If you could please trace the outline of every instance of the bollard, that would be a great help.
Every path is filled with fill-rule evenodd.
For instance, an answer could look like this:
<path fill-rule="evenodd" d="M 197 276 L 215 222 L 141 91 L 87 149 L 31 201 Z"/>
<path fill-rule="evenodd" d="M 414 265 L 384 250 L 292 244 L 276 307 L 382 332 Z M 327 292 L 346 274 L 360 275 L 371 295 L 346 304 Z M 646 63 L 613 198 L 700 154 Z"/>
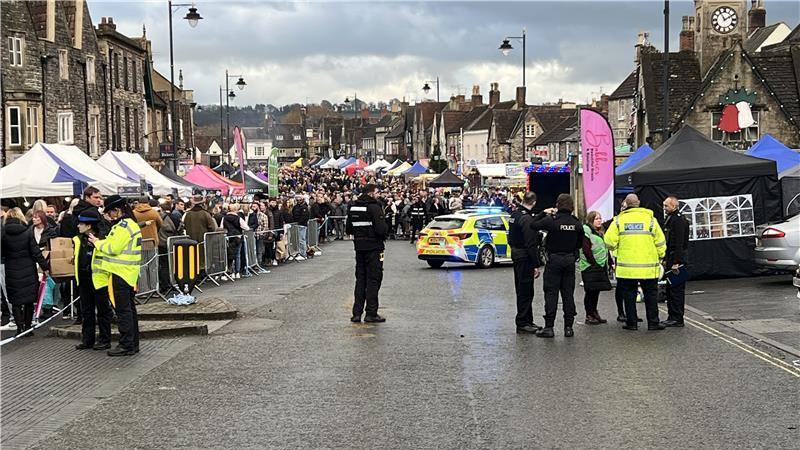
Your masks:
<path fill-rule="evenodd" d="M 189 239 L 182 239 L 174 242 L 172 250 L 174 254 L 173 276 L 180 293 L 190 295 L 194 290 L 200 270 L 199 249 L 196 241 Z"/>

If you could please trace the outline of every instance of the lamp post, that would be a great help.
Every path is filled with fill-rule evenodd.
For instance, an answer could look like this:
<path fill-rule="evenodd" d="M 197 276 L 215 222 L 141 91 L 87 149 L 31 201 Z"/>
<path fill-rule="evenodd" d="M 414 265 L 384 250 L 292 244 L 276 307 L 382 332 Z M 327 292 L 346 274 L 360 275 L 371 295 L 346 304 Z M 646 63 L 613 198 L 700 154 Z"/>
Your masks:
<path fill-rule="evenodd" d="M 187 3 L 175 4 L 170 0 L 168 0 L 169 33 L 170 45 L 170 83 L 171 81 L 170 91 L 172 139 L 172 169 L 177 170 L 177 143 L 176 134 L 177 124 L 174 93 L 175 89 L 174 78 L 174 58 L 173 29 L 172 18 L 174 13 L 178 11 L 181 7 L 188 7 L 188 11 L 184 19 L 188 21 L 190 27 L 194 28 L 202 18 L 195 7 L 193 3 Z"/>
<path fill-rule="evenodd" d="M 229 80 L 232 78 L 238 78 L 238 80 L 235 84 L 240 91 L 243 90 L 246 85 L 242 75 L 229 75 L 228 70 L 226 70 L 225 73 L 226 78 L 225 83 L 225 90 L 228 94 L 226 98 L 226 131 L 225 136 L 226 144 L 225 151 L 229 151 L 229 142 L 228 142 L 230 134 L 229 107 L 229 101 L 236 97 L 235 93 L 229 88 Z"/>
<path fill-rule="evenodd" d="M 510 43 L 510 40 L 514 39 L 522 42 L 522 85 L 524 89 L 526 86 L 526 29 L 524 27 L 521 36 L 506 36 L 502 43 L 498 48 L 504 56 L 508 56 L 514 48 Z M 523 108 L 523 115 L 522 138 L 522 154 L 526 155 L 527 150 L 526 145 L 526 136 L 527 130 L 526 124 L 527 108 Z"/>
<path fill-rule="evenodd" d="M 357 116 L 357 104 L 358 100 L 357 97 L 357 93 L 354 93 L 354 99 L 352 100 L 352 104 L 354 116 L 353 115 L 354 120 Z M 353 155 L 357 156 L 357 146 L 355 140 L 355 129 L 354 129 L 352 134 L 353 138 Z M 344 101 L 347 105 L 351 103 L 351 102 L 348 96 Z"/>
<path fill-rule="evenodd" d="M 440 86 L 439 77 L 437 76 L 435 80 L 428 80 L 424 82 L 424 87 L 423 85 L 422 89 L 425 93 L 427 95 L 431 89 L 429 83 L 435 83 L 436 85 L 436 98 L 438 103 L 440 100 Z"/>

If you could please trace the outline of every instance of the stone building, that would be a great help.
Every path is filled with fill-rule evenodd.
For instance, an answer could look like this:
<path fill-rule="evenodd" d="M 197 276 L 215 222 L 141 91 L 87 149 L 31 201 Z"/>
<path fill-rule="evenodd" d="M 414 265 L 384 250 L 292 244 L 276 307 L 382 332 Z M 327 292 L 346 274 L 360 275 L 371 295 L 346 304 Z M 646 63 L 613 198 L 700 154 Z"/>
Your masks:
<path fill-rule="evenodd" d="M 695 0 L 695 16 L 684 17 L 679 52 L 670 52 L 668 132 L 673 133 L 685 124 L 691 125 L 715 141 L 735 150 L 744 151 L 766 134 L 770 134 L 791 148 L 800 148 L 800 25 L 787 35 L 783 26 L 766 26 L 766 9 L 762 0 L 752 0 L 748 11 L 746 1 L 716 0 Z M 662 142 L 664 134 L 664 103 L 663 96 L 664 54 L 640 39 L 638 43 L 635 72 L 638 80 L 633 100 L 630 140 L 635 148 L 651 140 L 656 147 Z M 609 107 L 610 113 L 626 108 L 621 103 L 632 99 L 627 92 L 612 101 Z M 732 112 L 736 112 L 747 119 L 739 122 Z M 617 91 L 629 84 L 630 75 Z"/>
<path fill-rule="evenodd" d="M 2 163 L 7 165 L 38 141 L 76 145 L 94 157 L 98 157 L 107 140 L 107 125 L 103 123 L 106 107 L 107 94 L 103 73 L 104 67 L 88 8 L 84 0 L 72 0 L 62 1 L 49 0 L 45 1 L 6 1 L 0 10 L 3 38 L 0 46 L 2 73 Z"/>
<path fill-rule="evenodd" d="M 144 74 L 148 68 L 145 63 L 146 53 L 139 40 L 130 38 L 118 32 L 112 17 L 103 17 L 96 30 L 101 55 L 108 69 L 107 76 L 109 91 L 109 105 L 106 120 L 110 125 L 111 139 L 106 148 L 117 151 L 127 151 L 140 153 L 144 151 L 146 105 L 144 98 Z"/>

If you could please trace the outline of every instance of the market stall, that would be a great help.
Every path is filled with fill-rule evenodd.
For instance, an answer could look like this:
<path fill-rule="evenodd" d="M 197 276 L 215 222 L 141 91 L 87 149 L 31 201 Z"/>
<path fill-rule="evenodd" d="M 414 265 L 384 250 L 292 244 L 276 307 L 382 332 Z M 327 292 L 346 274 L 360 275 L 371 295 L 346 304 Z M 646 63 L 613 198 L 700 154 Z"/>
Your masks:
<path fill-rule="evenodd" d="M 669 195 L 675 195 L 681 200 L 681 211 L 690 223 L 689 270 L 693 279 L 747 276 L 756 273 L 752 255 L 757 225 L 781 219 L 781 195 L 778 183 L 776 163 L 738 153 L 716 143 L 692 127 L 685 126 L 652 154 L 641 160 L 639 164 L 617 175 L 617 185 L 633 186 L 644 207 L 652 209 L 658 218 L 663 217 L 662 202 Z"/>
<path fill-rule="evenodd" d="M 97 160 L 98 164 L 118 174 L 124 173 L 127 178 L 134 182 L 138 183 L 140 177 L 144 177 L 146 181 L 151 188 L 153 194 L 161 196 L 169 194 L 181 196 L 190 196 L 192 193 L 192 188 L 186 184 L 180 183 L 166 177 L 156 170 L 142 158 L 139 154 L 128 152 L 121 152 L 107 151 Z"/>
<path fill-rule="evenodd" d="M 105 195 L 117 194 L 120 187 L 138 187 L 138 183 L 134 183 L 123 176 L 119 176 L 100 165 L 76 146 L 38 143 L 10 164 L 0 169 L 0 195 L 4 198 L 27 197 L 45 197 L 78 195 L 88 186 L 96 187 Z"/>
<path fill-rule="evenodd" d="M 360 159 L 358 159 L 353 163 L 347 166 L 344 170 L 346 174 L 351 176 L 355 174 L 357 171 L 361 171 L 367 167 L 367 163 Z"/>
<path fill-rule="evenodd" d="M 428 186 L 433 188 L 456 187 L 463 187 L 465 181 L 457 176 L 451 171 L 447 169 L 435 178 L 428 182 Z"/>
<path fill-rule="evenodd" d="M 224 196 L 231 195 L 241 194 L 243 190 L 239 184 L 234 182 L 229 183 L 224 181 L 222 177 L 206 166 L 201 165 L 197 165 L 188 171 L 184 177 L 187 181 L 200 186 L 204 189 L 209 190 L 220 191 Z M 235 185 L 239 185 L 237 190 Z"/>

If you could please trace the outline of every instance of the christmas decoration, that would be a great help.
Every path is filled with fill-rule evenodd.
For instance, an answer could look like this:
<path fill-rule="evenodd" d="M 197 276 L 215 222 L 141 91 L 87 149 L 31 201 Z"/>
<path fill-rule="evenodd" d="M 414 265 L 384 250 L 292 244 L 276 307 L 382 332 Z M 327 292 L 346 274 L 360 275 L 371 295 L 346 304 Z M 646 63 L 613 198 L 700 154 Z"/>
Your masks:
<path fill-rule="evenodd" d="M 744 129 L 752 126 L 756 123 L 751 110 L 751 106 L 756 100 L 756 92 L 748 92 L 743 87 L 742 89 L 730 89 L 726 94 L 720 95 L 720 105 L 724 105 L 719 123 L 717 126 L 718 129 L 727 133 L 736 133 Z"/>

